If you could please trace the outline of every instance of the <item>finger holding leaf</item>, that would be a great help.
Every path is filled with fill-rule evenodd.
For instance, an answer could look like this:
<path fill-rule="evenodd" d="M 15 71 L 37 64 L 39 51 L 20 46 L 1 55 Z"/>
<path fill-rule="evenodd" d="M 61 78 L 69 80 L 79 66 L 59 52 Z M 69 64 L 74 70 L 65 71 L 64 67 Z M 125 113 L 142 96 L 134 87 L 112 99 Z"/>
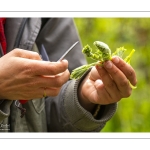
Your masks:
<path fill-rule="evenodd" d="M 108 104 L 113 103 L 118 101 L 122 98 L 129 97 L 131 94 L 131 90 L 136 88 L 136 77 L 135 72 L 130 63 L 131 58 L 135 50 L 133 49 L 128 56 L 123 59 L 123 55 L 126 50 L 124 47 L 117 48 L 115 52 L 113 54 L 111 51 L 108 45 L 100 41 L 95 41 L 94 44 L 96 47 L 96 51 L 92 53 L 92 48 L 88 45 L 85 46 L 82 50 L 82 51 L 86 56 L 91 58 L 92 59 L 96 61 L 93 63 L 81 66 L 73 70 L 70 77 L 72 79 L 79 79 L 83 76 L 85 72 L 91 68 L 92 68 L 90 72 L 82 82 L 80 87 L 81 91 L 82 98 L 86 99 L 92 103 L 97 104 Z"/>

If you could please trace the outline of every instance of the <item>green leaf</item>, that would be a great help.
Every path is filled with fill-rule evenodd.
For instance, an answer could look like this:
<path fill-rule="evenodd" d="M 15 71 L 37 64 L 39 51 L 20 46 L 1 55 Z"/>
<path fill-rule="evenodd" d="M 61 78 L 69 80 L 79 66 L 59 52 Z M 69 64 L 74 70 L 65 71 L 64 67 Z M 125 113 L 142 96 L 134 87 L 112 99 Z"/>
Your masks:
<path fill-rule="evenodd" d="M 113 57 L 111 56 L 118 56 L 122 58 L 124 53 L 127 50 L 123 47 L 117 48 L 115 52 L 112 54 L 111 55 L 111 51 L 108 46 L 108 45 L 104 43 L 99 41 L 95 41 L 94 44 L 98 49 L 95 53 L 92 53 L 92 48 L 88 45 L 87 45 L 83 48 L 82 53 L 86 54 L 86 56 L 91 58 L 92 59 L 96 60 L 96 62 L 89 64 L 81 66 L 73 70 L 70 76 L 70 79 L 78 79 L 82 77 L 85 72 L 93 66 L 97 65 L 95 64 L 101 64 L 99 63 L 103 64 L 104 61 L 109 60 Z M 132 56 L 135 51 L 134 48 L 130 53 L 124 60 L 126 63 L 130 64 L 130 61 Z M 134 89 L 138 87 L 134 86 L 129 82 L 131 88 Z"/>

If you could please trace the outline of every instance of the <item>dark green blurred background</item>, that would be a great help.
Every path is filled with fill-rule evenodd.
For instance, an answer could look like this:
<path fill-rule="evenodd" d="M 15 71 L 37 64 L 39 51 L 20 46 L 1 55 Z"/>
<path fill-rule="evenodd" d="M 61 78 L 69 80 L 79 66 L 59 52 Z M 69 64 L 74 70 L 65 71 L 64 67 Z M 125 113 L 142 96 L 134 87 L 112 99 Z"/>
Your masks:
<path fill-rule="evenodd" d="M 113 53 L 116 49 L 116 48 L 124 46 L 127 50 L 125 55 L 129 53 L 132 49 L 136 50 L 131 60 L 131 64 L 135 70 L 137 75 L 138 82 L 137 89 L 133 90 L 132 94 L 129 98 L 125 98 L 121 100 L 118 104 L 118 108 L 116 113 L 111 120 L 107 123 L 102 132 L 149 132 L 150 130 L 150 72 L 150 68 L 149 70 L 150 62 L 150 18 L 74 18 L 76 24 L 80 35 L 83 46 L 88 44 L 94 49 L 93 42 L 99 40 L 97 41 L 102 41 L 109 45 L 109 46 Z M 86 60 L 90 63 L 91 59 Z"/>

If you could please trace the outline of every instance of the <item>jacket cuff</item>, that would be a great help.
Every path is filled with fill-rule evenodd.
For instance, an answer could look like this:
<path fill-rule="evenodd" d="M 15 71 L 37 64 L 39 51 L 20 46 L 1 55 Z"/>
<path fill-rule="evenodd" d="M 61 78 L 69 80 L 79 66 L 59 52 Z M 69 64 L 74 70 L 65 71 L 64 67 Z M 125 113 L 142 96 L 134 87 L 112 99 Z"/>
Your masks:
<path fill-rule="evenodd" d="M 72 80 L 68 86 L 66 90 L 64 102 L 66 114 L 67 114 L 70 121 L 73 126 L 80 131 L 84 132 L 99 131 L 104 127 L 106 123 L 114 114 L 116 110 L 117 106 L 117 104 L 111 104 L 103 106 L 100 106 L 104 108 L 103 110 L 104 110 L 102 114 L 101 114 L 99 119 L 95 119 L 92 114 L 83 108 L 80 104 L 78 100 L 77 91 L 79 85 L 82 80 L 83 76 L 81 79 L 77 80 Z M 101 112 L 100 110 L 99 114 Z"/>
<path fill-rule="evenodd" d="M 3 120 L 9 116 L 10 112 L 10 105 L 11 105 L 13 101 L 11 100 L 1 100 L 0 107 L 0 122 L 1 124 Z"/>

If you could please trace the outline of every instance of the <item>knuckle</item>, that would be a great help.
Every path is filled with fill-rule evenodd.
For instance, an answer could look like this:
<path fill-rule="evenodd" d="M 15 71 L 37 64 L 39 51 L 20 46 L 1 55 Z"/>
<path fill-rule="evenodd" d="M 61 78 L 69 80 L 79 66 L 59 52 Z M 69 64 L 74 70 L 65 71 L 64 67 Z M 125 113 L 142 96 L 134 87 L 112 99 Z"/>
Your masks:
<path fill-rule="evenodd" d="M 127 91 L 124 95 L 125 98 L 129 97 L 131 94 L 132 90 L 131 89 Z"/>
<path fill-rule="evenodd" d="M 33 71 L 30 67 L 26 66 L 25 65 L 25 70 L 26 74 L 32 74 Z"/>
<path fill-rule="evenodd" d="M 24 72 L 28 75 L 30 75 L 34 73 L 34 71 L 33 67 L 29 64 L 24 64 L 22 68 L 23 68 Z"/>
<path fill-rule="evenodd" d="M 104 78 L 106 76 L 106 72 L 101 72 L 99 73 L 101 78 Z"/>
<path fill-rule="evenodd" d="M 16 48 L 11 51 L 14 55 L 20 55 L 21 53 L 21 49 Z"/>
<path fill-rule="evenodd" d="M 40 59 L 41 59 L 41 58 L 38 52 L 33 52 L 33 53 L 35 57 L 35 58 Z"/>
<path fill-rule="evenodd" d="M 108 82 L 107 85 L 109 88 L 113 88 L 114 87 L 114 83 L 112 82 Z"/>
<path fill-rule="evenodd" d="M 131 79 L 137 78 L 136 77 L 135 73 L 133 69 L 131 69 L 130 71 L 129 69 L 127 76 Z M 135 81 L 135 85 L 137 82 L 138 81 Z"/>
<path fill-rule="evenodd" d="M 131 87 L 130 89 L 129 87 L 127 90 L 120 93 L 120 100 L 123 98 L 127 98 L 131 95 L 132 91 Z"/>
<path fill-rule="evenodd" d="M 122 68 L 123 68 L 128 64 L 124 63 L 119 63 L 119 67 Z"/>
<path fill-rule="evenodd" d="M 126 96 L 122 95 L 122 93 L 119 93 L 115 95 L 112 97 L 113 101 L 112 99 L 113 103 L 115 102 L 116 103 L 120 101 L 123 97 L 124 97 Z"/>
<path fill-rule="evenodd" d="M 27 85 L 27 87 L 32 88 L 37 87 L 37 83 L 35 82 L 29 82 Z"/>
<path fill-rule="evenodd" d="M 62 86 L 63 82 L 64 81 L 60 78 L 62 77 L 58 78 L 56 78 L 55 82 L 57 87 L 58 87 Z"/>
<path fill-rule="evenodd" d="M 129 76 L 133 76 L 134 75 L 134 71 L 132 70 L 131 69 L 128 73 Z"/>
<path fill-rule="evenodd" d="M 131 90 L 127 93 L 126 97 L 129 97 L 131 95 L 131 91 L 133 90 Z"/>
<path fill-rule="evenodd" d="M 111 72 L 115 75 L 118 74 L 119 70 L 117 69 L 115 69 Z"/>
<path fill-rule="evenodd" d="M 128 87 L 129 86 L 129 82 L 126 78 L 125 80 L 123 80 L 120 82 L 120 86 L 123 87 Z"/>

